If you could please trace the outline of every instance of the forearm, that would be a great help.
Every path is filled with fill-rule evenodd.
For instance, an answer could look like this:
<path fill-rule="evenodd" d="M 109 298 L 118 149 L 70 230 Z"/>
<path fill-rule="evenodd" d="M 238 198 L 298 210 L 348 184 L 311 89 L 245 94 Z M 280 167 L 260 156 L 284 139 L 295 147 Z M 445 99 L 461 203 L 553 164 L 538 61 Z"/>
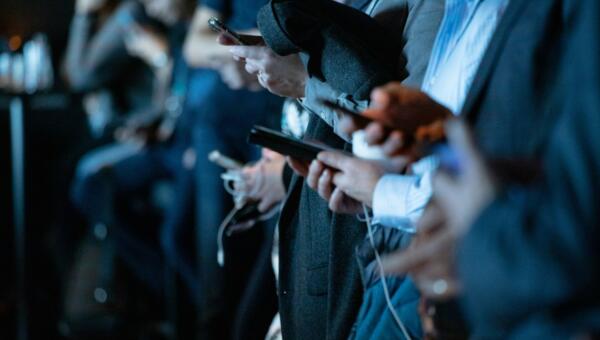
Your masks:
<path fill-rule="evenodd" d="M 89 42 L 96 19 L 94 15 L 88 14 L 76 14 L 72 20 L 63 68 L 63 72 L 70 87 L 75 90 L 81 91 L 85 90 L 86 79 L 85 72 L 81 72 L 85 59 L 84 55 Z"/>

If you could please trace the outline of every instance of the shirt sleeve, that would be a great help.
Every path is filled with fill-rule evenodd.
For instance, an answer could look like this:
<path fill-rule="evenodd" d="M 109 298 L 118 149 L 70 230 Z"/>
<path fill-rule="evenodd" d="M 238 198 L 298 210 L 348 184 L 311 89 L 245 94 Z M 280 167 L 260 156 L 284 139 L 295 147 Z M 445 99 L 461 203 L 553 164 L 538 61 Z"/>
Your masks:
<path fill-rule="evenodd" d="M 437 167 L 437 160 L 431 156 L 418 162 L 412 166 L 412 175 L 386 175 L 382 177 L 376 186 L 373 199 L 373 206 L 374 222 L 389 227 L 399 228 L 408 232 L 416 232 L 416 224 L 429 200 L 432 193 L 432 177 L 434 172 Z"/>

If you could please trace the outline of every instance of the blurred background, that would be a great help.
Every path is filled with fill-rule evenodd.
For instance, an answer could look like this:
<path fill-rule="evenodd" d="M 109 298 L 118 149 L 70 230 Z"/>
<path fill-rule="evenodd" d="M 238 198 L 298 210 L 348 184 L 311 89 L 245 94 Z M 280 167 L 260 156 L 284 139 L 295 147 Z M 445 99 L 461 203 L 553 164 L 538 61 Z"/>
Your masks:
<path fill-rule="evenodd" d="M 27 337 L 37 339 L 61 339 L 67 330 L 61 330 L 60 322 L 63 299 L 64 276 L 75 251 L 64 238 L 65 234 L 77 238 L 85 231 L 83 223 L 72 211 L 68 198 L 69 182 L 77 160 L 94 142 L 90 134 L 78 95 L 68 94 L 62 77 L 56 75 L 66 47 L 70 24 L 74 9 L 74 0 L 1 0 L 0 5 L 0 52 L 22 52 L 23 45 L 37 33 L 42 33 L 48 38 L 55 75 L 53 88 L 28 97 L 25 101 L 24 137 L 25 153 L 26 262 Z M 0 280 L 0 339 L 17 339 L 17 268 L 15 256 L 15 238 L 13 218 L 11 142 L 9 106 L 14 95 L 3 90 L 0 94 L 0 189 L 0 213 L 2 225 L 0 229 L 0 270 L 3 274 Z"/>

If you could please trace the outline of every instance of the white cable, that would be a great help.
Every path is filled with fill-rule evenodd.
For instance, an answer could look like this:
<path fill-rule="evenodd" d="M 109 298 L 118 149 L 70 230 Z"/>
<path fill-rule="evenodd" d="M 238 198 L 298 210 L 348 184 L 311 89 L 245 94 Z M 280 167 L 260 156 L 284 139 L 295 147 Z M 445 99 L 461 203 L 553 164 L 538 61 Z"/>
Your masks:
<path fill-rule="evenodd" d="M 374 252 L 376 261 L 379 269 L 380 275 L 380 281 L 381 281 L 388 309 L 392 315 L 396 323 L 407 340 L 412 340 L 406 329 L 404 324 L 396 312 L 391 301 L 391 300 L 387 283 L 385 279 L 385 274 L 380 256 L 375 244 L 373 231 L 369 214 L 367 207 L 363 203 L 363 209 L 365 216 L 365 221 L 367 225 L 369 238 L 371 246 Z"/>
<path fill-rule="evenodd" d="M 223 221 L 219 227 L 217 243 L 218 247 L 217 259 L 219 266 L 223 267 L 225 263 L 225 256 L 224 251 L 223 240 L 224 232 L 230 222 L 238 211 L 239 209 L 235 206 L 226 217 Z"/>

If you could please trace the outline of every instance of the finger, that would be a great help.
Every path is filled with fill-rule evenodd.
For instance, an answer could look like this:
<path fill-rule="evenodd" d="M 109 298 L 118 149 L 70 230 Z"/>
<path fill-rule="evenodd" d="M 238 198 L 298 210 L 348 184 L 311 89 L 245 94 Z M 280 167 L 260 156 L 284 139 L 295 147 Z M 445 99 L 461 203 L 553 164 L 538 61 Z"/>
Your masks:
<path fill-rule="evenodd" d="M 434 230 L 438 229 L 445 221 L 445 216 L 442 211 L 436 203 L 430 202 L 426 208 L 422 216 L 417 223 L 417 229 L 420 234 L 430 234 Z"/>
<path fill-rule="evenodd" d="M 246 60 L 245 66 L 245 70 L 249 73 L 254 75 L 258 74 L 261 69 L 260 68 L 258 65 L 250 60 Z"/>
<path fill-rule="evenodd" d="M 394 129 L 382 145 L 383 152 L 387 155 L 391 156 L 399 154 L 402 150 L 404 146 L 403 133 Z"/>
<path fill-rule="evenodd" d="M 333 189 L 332 178 L 332 171 L 328 169 L 326 169 L 323 173 L 319 179 L 318 184 L 318 192 L 321 197 L 326 200 L 329 201 L 331 197 Z"/>
<path fill-rule="evenodd" d="M 460 197 L 460 191 L 458 187 L 458 183 L 456 179 L 447 174 L 443 172 L 438 172 L 433 179 L 433 197 L 441 210 L 449 213 L 453 213 L 453 202 Z"/>
<path fill-rule="evenodd" d="M 337 188 L 336 187 L 333 191 L 329 200 L 329 209 L 334 212 L 339 213 L 343 212 L 343 207 L 345 196 L 341 189 Z"/>
<path fill-rule="evenodd" d="M 350 115 L 343 115 L 340 120 L 340 127 L 341 131 L 348 135 L 350 135 L 356 131 L 363 129 L 365 127 L 361 127 Z"/>
<path fill-rule="evenodd" d="M 290 157 L 286 157 L 286 160 L 288 164 L 299 176 L 306 177 L 308 174 L 308 169 L 309 165 L 307 162 L 295 159 Z"/>
<path fill-rule="evenodd" d="M 316 160 L 312 162 L 311 163 L 308 170 L 308 175 L 306 179 L 308 186 L 314 190 L 318 190 L 318 185 L 319 179 L 321 176 L 325 168 L 324 167 L 322 163 Z"/>
<path fill-rule="evenodd" d="M 340 152 L 330 151 L 325 151 L 319 153 L 317 157 L 319 161 L 328 166 L 337 169 L 342 170 L 346 170 L 348 166 L 351 166 L 352 161 L 353 157 L 347 156 Z"/>
<path fill-rule="evenodd" d="M 382 143 L 385 139 L 387 134 L 385 128 L 380 124 L 375 122 L 368 125 L 365 129 L 365 138 L 366 142 L 370 145 L 377 145 Z"/>
<path fill-rule="evenodd" d="M 239 58 L 249 59 L 260 60 L 264 58 L 264 47 L 248 46 L 242 46 L 236 45 L 229 48 L 230 53 L 235 56 Z"/>
<path fill-rule="evenodd" d="M 268 211 L 273 205 L 273 200 L 269 198 L 265 198 L 261 200 L 257 207 L 258 211 L 262 213 L 264 213 Z"/>

